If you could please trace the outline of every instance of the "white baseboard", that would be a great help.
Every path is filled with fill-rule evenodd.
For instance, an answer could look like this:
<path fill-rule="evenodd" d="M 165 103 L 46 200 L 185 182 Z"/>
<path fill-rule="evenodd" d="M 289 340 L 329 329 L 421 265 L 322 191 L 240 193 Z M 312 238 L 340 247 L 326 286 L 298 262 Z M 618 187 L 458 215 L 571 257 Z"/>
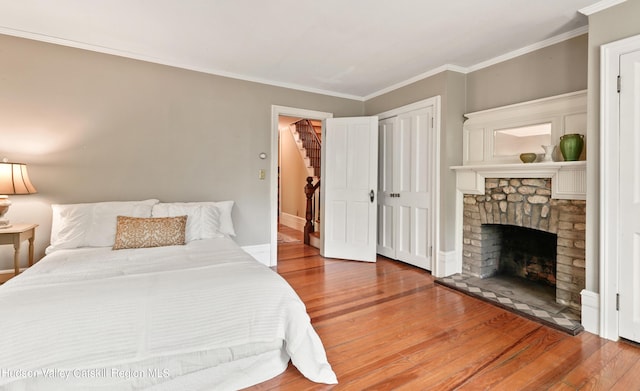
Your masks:
<path fill-rule="evenodd" d="M 585 290 L 581 290 L 581 310 L 582 324 L 585 330 L 594 334 L 599 335 L 600 327 L 600 311 L 599 306 L 600 298 L 598 293 Z"/>
<path fill-rule="evenodd" d="M 299 231 L 304 231 L 304 227 L 306 223 L 306 219 L 293 215 L 286 213 L 281 213 L 280 218 L 280 224 L 281 224 Z"/>
<path fill-rule="evenodd" d="M 271 265 L 271 247 L 269 243 L 264 244 L 247 246 L 242 246 L 243 250 L 248 253 L 255 259 L 259 262 L 271 267 L 272 266 L 276 266 L 275 262 Z"/>
<path fill-rule="evenodd" d="M 456 250 L 452 250 L 450 251 L 440 251 L 438 254 L 437 267 L 434 271 L 433 276 L 439 278 L 449 276 L 461 272 L 461 265 L 459 268 L 457 264 L 457 259 L 458 259 Z"/>

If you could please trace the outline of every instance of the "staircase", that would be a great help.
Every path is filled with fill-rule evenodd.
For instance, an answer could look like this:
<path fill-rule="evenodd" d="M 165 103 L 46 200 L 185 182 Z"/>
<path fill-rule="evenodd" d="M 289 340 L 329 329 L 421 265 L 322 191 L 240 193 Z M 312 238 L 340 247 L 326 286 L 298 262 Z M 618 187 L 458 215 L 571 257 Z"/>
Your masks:
<path fill-rule="evenodd" d="M 319 248 L 320 240 L 319 236 L 320 212 L 320 184 L 321 146 L 321 123 L 318 121 L 303 119 L 289 126 L 297 145 L 308 172 L 307 183 L 304 187 L 305 195 L 307 199 L 305 216 L 306 222 L 304 229 L 304 243 Z"/>
<path fill-rule="evenodd" d="M 318 121 L 303 119 L 294 123 L 289 127 L 295 140 L 303 160 L 304 160 L 309 176 L 316 178 L 320 178 L 320 171 L 321 135 L 321 123 Z"/>

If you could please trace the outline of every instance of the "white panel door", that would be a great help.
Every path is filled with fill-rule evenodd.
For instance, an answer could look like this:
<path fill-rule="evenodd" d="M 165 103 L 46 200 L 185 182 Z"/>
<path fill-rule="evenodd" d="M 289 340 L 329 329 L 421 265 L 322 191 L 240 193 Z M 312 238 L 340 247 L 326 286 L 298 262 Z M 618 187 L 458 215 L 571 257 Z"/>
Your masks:
<path fill-rule="evenodd" d="M 321 200 L 323 207 L 323 215 L 321 227 L 321 254 L 325 257 L 376 262 L 376 236 L 377 218 L 376 196 L 378 169 L 378 133 L 377 129 L 378 117 L 373 117 L 342 118 L 326 119 L 323 128 L 323 137 L 321 179 Z"/>
<path fill-rule="evenodd" d="M 640 50 L 620 57 L 620 73 L 622 84 L 620 94 L 620 192 L 620 231 L 619 240 L 620 258 L 619 281 L 620 306 L 619 315 L 619 336 L 640 343 L 640 153 Z"/>
<path fill-rule="evenodd" d="M 394 243 L 395 210 L 398 205 L 394 190 L 394 155 L 395 157 L 394 146 L 395 128 L 397 117 L 394 117 L 380 121 L 378 126 L 379 132 L 378 167 L 378 222 L 377 253 L 390 258 L 396 258 L 396 254 Z"/>
<path fill-rule="evenodd" d="M 405 113 L 398 115 L 395 143 L 394 172 L 394 184 L 396 199 L 398 203 L 396 229 L 396 258 L 403 261 L 431 271 L 431 239 L 432 213 L 431 209 L 432 167 L 430 163 L 433 132 L 430 132 L 433 114 L 433 106 Z"/>

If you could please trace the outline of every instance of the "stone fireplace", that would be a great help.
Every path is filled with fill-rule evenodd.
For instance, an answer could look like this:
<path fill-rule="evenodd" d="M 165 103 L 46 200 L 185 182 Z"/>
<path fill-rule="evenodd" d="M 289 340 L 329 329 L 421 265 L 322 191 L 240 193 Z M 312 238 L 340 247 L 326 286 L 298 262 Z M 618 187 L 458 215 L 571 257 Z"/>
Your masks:
<path fill-rule="evenodd" d="M 552 199 L 552 178 L 485 178 L 485 193 L 479 195 L 465 194 L 463 216 L 463 250 L 462 269 L 463 273 L 482 278 L 490 277 L 500 272 L 509 272 L 523 278 L 549 285 L 555 285 L 555 301 L 579 313 L 581 309 L 581 292 L 585 285 L 585 212 L 586 204 L 585 200 Z"/>
<path fill-rule="evenodd" d="M 584 134 L 586 129 L 587 97 L 586 90 L 569 93 L 465 114 L 462 143 L 462 165 L 449 167 L 456 172 L 457 201 L 456 210 L 456 245 L 455 263 L 447 271 L 454 287 L 458 284 L 469 293 L 481 298 L 489 298 L 498 305 L 511 302 L 507 307 L 514 310 L 521 310 L 528 316 L 549 320 L 557 325 L 580 318 L 581 308 L 581 294 L 585 285 L 586 157 L 585 152 L 577 161 L 565 161 L 558 146 L 563 135 L 574 133 Z M 518 155 L 529 152 L 538 153 L 534 163 L 523 164 Z M 581 325 L 574 323 L 571 332 L 575 332 Z M 512 274 L 507 277 L 499 274 L 507 271 Z M 548 318 L 538 314 L 547 311 Z"/>

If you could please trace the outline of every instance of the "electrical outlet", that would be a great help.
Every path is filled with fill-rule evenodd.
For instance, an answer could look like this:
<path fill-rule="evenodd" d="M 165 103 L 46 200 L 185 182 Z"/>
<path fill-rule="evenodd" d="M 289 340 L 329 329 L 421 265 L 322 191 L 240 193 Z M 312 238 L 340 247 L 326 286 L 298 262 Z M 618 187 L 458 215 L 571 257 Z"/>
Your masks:
<path fill-rule="evenodd" d="M 264 169 L 260 169 L 259 172 L 259 178 L 260 180 L 264 180 L 266 177 L 266 173 Z"/>

